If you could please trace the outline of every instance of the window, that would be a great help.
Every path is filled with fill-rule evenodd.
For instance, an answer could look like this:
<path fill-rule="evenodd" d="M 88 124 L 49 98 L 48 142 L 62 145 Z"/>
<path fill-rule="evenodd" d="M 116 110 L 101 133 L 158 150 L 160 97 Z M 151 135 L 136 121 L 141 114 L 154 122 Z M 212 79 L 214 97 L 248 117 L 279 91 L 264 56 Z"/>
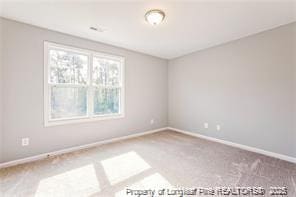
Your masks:
<path fill-rule="evenodd" d="M 45 42 L 44 47 L 44 87 L 45 113 L 44 117 L 45 121 L 45 125 L 53 125 L 104 119 L 113 118 L 120 118 L 124 116 L 124 86 L 123 82 L 124 64 L 124 58 L 120 57 L 87 50 L 73 48 L 52 43 Z"/>

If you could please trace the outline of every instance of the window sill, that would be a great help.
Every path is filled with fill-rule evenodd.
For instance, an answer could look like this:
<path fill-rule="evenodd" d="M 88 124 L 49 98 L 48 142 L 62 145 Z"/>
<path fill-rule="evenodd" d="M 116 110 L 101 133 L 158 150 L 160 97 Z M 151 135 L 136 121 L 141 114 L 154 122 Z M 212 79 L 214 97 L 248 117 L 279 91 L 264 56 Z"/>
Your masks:
<path fill-rule="evenodd" d="M 120 119 L 125 117 L 124 114 L 118 114 L 114 115 L 110 115 L 98 116 L 88 117 L 74 118 L 70 119 L 56 120 L 49 120 L 44 122 L 44 126 L 47 127 L 63 125 L 74 124 L 85 123 L 90 122 L 94 122 L 104 120 Z"/>

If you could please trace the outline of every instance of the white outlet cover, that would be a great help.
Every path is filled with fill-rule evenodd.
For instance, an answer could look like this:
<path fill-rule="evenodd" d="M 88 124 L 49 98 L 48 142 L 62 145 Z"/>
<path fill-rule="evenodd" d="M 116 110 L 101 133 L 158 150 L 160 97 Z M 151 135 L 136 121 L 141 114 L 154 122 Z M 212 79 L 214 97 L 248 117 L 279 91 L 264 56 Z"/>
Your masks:
<path fill-rule="evenodd" d="M 221 130 L 221 126 L 219 125 L 216 126 L 216 127 L 218 131 Z"/>
<path fill-rule="evenodd" d="M 29 138 L 22 138 L 22 146 L 28 146 L 29 144 Z"/>
<path fill-rule="evenodd" d="M 150 122 L 151 125 L 154 124 L 154 119 L 151 119 Z"/>
<path fill-rule="evenodd" d="M 206 128 L 206 130 L 209 126 L 209 124 L 208 123 L 204 123 L 204 128 Z"/>

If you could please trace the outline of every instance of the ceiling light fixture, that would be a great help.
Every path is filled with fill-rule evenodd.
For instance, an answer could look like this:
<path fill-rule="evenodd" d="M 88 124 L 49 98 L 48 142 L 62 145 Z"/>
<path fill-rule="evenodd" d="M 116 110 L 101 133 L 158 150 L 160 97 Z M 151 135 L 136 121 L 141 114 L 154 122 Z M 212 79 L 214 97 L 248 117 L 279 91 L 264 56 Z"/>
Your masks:
<path fill-rule="evenodd" d="M 162 10 L 154 9 L 153 10 L 149 10 L 145 15 L 145 18 L 147 22 L 148 22 L 152 25 L 157 25 L 161 23 L 164 19 L 165 18 L 165 14 Z"/>

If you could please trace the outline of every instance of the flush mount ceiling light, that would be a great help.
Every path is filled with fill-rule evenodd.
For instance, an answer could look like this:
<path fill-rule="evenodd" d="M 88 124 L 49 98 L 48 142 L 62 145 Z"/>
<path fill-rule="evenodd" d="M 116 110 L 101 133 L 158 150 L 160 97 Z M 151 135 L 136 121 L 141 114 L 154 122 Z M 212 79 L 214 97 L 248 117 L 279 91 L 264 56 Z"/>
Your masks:
<path fill-rule="evenodd" d="M 165 14 L 162 10 L 154 9 L 153 10 L 149 10 L 145 15 L 145 18 L 147 22 L 148 22 L 152 25 L 157 25 L 161 23 L 164 19 L 165 18 Z"/>

